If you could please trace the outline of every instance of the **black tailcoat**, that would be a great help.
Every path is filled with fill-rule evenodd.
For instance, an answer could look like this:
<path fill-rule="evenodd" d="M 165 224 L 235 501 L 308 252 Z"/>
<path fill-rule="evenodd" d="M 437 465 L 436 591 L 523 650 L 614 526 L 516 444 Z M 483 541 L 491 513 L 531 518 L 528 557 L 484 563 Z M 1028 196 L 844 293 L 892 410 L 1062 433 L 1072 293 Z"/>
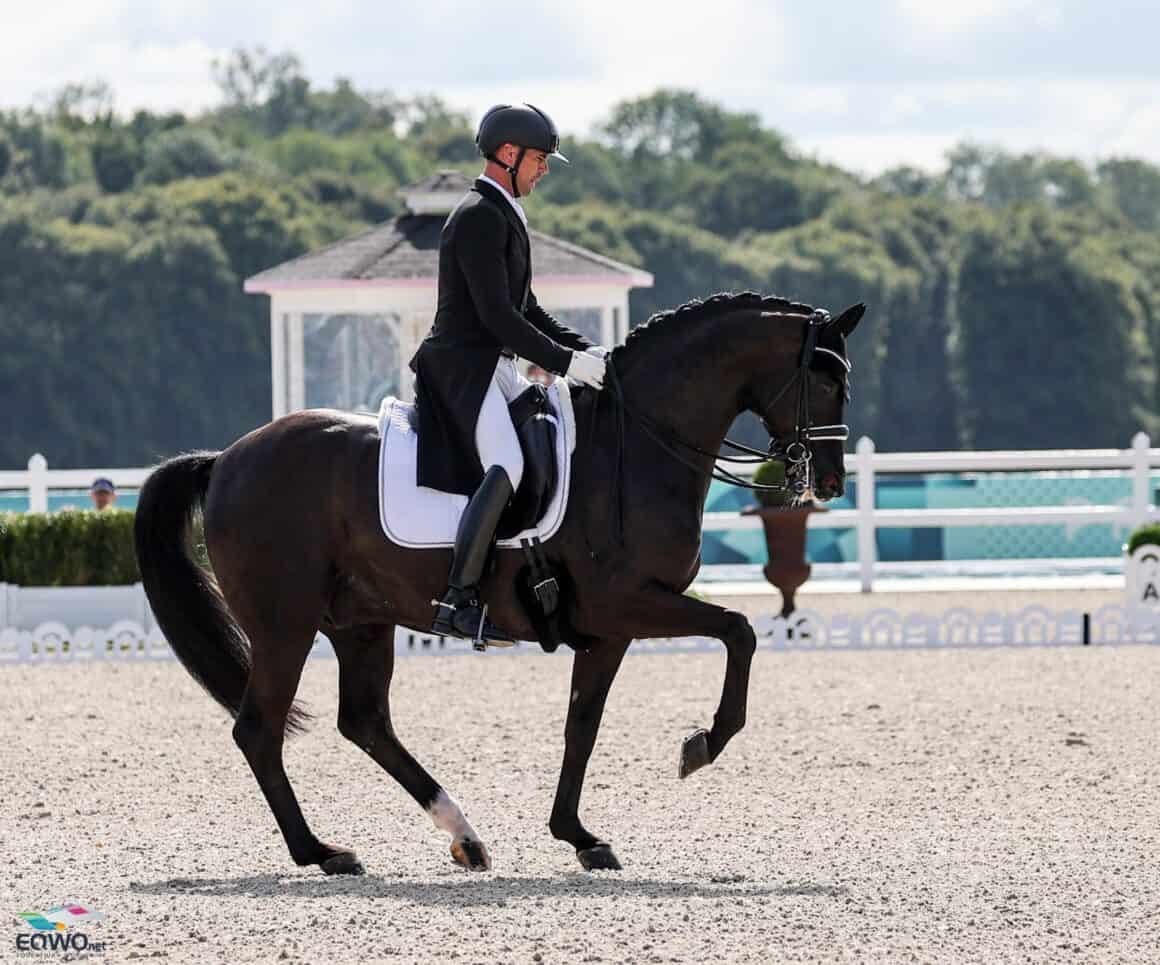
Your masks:
<path fill-rule="evenodd" d="M 475 446 L 475 425 L 500 354 L 517 355 L 561 376 L 567 370 L 572 349 L 585 350 L 592 343 L 560 323 L 540 307 L 531 288 L 530 243 L 522 221 L 501 192 L 488 183 L 478 179 L 446 221 L 440 240 L 437 311 L 432 328 L 409 363 L 416 376 L 416 398 L 419 416 L 418 485 L 471 496 L 485 473 Z"/>

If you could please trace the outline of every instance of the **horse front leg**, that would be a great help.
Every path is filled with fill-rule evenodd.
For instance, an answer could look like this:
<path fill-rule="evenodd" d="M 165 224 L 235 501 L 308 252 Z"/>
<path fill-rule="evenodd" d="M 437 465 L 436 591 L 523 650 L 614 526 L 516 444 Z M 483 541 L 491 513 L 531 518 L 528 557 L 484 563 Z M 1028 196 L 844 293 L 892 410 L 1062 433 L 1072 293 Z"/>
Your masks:
<path fill-rule="evenodd" d="M 682 745 L 678 774 L 682 779 L 717 759 L 729 741 L 745 725 L 751 663 L 756 647 L 756 636 L 747 618 L 742 614 L 654 585 L 617 602 L 616 612 L 630 612 L 634 638 L 653 636 L 708 636 L 720 639 L 726 648 L 727 662 L 722 694 L 710 730 L 699 729 L 685 739 Z"/>
<path fill-rule="evenodd" d="M 572 844 L 583 867 L 587 870 L 620 870 L 621 866 L 610 846 L 588 832 L 579 821 L 578 808 L 587 766 L 595 741 L 608 693 L 631 639 L 604 641 L 589 651 L 576 653 L 571 676 L 570 699 L 565 728 L 565 753 L 549 825 L 553 837 Z"/>

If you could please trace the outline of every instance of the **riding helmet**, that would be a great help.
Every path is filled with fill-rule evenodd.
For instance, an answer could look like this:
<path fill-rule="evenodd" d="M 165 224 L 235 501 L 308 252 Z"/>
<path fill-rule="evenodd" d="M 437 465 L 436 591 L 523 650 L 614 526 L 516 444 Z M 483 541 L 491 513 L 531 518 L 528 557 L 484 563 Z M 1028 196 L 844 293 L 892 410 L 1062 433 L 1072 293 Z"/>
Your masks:
<path fill-rule="evenodd" d="M 482 116 L 476 136 L 476 144 L 482 156 L 490 158 L 501 145 L 505 143 L 541 151 L 566 163 L 568 159 L 558 151 L 560 140 L 556 126 L 547 114 L 530 104 L 500 104 L 492 107 Z"/>

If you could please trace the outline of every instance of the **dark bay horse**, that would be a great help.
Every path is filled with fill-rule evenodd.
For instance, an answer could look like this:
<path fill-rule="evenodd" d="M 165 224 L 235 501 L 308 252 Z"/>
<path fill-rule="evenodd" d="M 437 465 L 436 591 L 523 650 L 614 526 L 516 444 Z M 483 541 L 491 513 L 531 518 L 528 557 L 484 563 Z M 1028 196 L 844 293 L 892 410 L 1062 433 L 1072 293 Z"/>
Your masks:
<path fill-rule="evenodd" d="M 291 413 L 250 433 L 221 452 L 184 454 L 162 464 L 144 483 L 136 515 L 135 540 L 144 585 L 159 626 L 186 669 L 235 719 L 233 731 L 298 865 L 318 864 L 326 874 L 362 872 L 355 852 L 320 841 L 308 826 L 282 764 L 283 739 L 304 717 L 293 701 L 308 653 L 319 629 L 331 639 L 339 664 L 338 728 L 400 783 L 451 838 L 453 859 L 472 870 L 491 867 L 487 851 L 456 802 L 402 745 L 392 729 L 389 706 L 396 625 L 427 631 L 450 564 L 450 550 L 408 550 L 388 542 L 380 527 L 377 488 L 380 437 L 375 419 L 328 409 Z M 856 305 L 834 320 L 804 305 L 748 293 L 715 296 L 654 317 L 611 354 L 620 394 L 572 388 L 578 433 L 567 518 L 543 549 L 563 578 L 565 640 L 575 648 L 563 763 L 550 820 L 550 833 L 572 845 L 585 869 L 619 869 L 611 847 L 583 827 L 578 815 L 579 797 L 609 688 L 633 638 L 707 636 L 723 641 L 727 663 L 723 692 L 711 727 L 685 738 L 679 776 L 712 762 L 744 724 L 754 632 L 744 616 L 683 594 L 699 569 L 703 506 L 716 453 L 732 420 L 744 409 L 758 414 L 779 450 L 792 456 L 791 473 L 806 471 L 814 495 L 824 499 L 841 494 L 844 478 L 842 438 L 808 428 L 841 424 L 848 390 L 845 341 L 865 309 Z M 528 641 L 537 637 L 514 588 L 522 553 L 503 549 L 480 587 L 494 622 Z M 200 510 L 213 576 L 196 563 L 189 534 Z"/>

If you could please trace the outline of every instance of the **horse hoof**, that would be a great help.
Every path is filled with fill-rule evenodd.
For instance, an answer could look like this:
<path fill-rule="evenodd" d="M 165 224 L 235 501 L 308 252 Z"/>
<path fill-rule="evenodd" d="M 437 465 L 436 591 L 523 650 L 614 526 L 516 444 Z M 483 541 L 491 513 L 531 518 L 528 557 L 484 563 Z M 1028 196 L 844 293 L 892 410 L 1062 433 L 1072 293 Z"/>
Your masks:
<path fill-rule="evenodd" d="M 683 779 L 711 762 L 708 744 L 708 732 L 704 729 L 699 729 L 692 734 L 685 738 L 682 744 L 678 776 Z"/>
<path fill-rule="evenodd" d="M 590 848 L 577 850 L 577 856 L 583 868 L 588 871 L 599 870 L 605 870 L 620 871 L 622 867 L 609 845 L 605 843 L 600 843 Z"/>
<path fill-rule="evenodd" d="M 486 871 L 491 869 L 490 857 L 484 845 L 480 841 L 471 839 L 455 840 L 451 846 L 451 854 L 455 862 L 468 870 L 477 871 Z"/>
<path fill-rule="evenodd" d="M 343 851 L 335 854 L 321 863 L 320 867 L 326 875 L 363 875 L 365 871 L 364 867 L 354 852 Z"/>

